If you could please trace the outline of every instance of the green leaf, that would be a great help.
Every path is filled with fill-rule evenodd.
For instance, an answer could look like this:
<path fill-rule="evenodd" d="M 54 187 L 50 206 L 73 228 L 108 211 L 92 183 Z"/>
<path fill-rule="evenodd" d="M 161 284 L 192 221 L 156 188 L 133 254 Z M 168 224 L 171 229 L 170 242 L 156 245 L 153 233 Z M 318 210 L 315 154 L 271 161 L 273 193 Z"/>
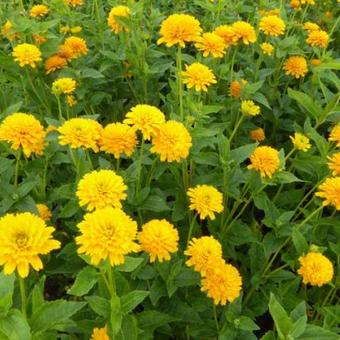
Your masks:
<path fill-rule="evenodd" d="M 124 264 L 120 265 L 115 268 L 115 270 L 123 272 L 131 272 L 135 270 L 144 260 L 144 258 L 139 257 L 135 257 L 125 256 L 125 260 Z"/>
<path fill-rule="evenodd" d="M 82 296 L 88 293 L 91 289 L 97 282 L 98 278 L 98 274 L 96 269 L 92 267 L 88 266 L 79 272 L 74 283 L 71 288 L 66 292 L 71 295 Z"/>
<path fill-rule="evenodd" d="M 248 144 L 235 149 L 230 152 L 230 157 L 236 164 L 240 164 L 241 163 L 248 158 L 249 158 L 255 149 L 257 147 L 258 143 L 251 143 L 253 144 Z"/>
<path fill-rule="evenodd" d="M 307 325 L 305 332 L 300 336 L 296 339 L 299 340 L 339 340 L 339 335 L 323 328 L 313 325 Z"/>
<path fill-rule="evenodd" d="M 30 323 L 32 328 L 32 333 L 40 333 L 49 330 L 57 329 L 60 330 L 64 328 L 63 326 L 67 325 L 70 318 L 87 304 L 83 302 L 78 302 L 62 300 L 55 300 L 57 301 L 48 302 L 42 306 L 32 315 Z"/>
<path fill-rule="evenodd" d="M 250 331 L 259 330 L 260 329 L 254 321 L 250 318 L 246 316 L 241 316 L 233 321 L 237 329 L 238 328 L 243 330 Z"/>
<path fill-rule="evenodd" d="M 288 96 L 293 99 L 297 101 L 302 107 L 304 107 L 308 114 L 312 116 L 312 117 L 316 119 L 320 116 L 323 111 L 321 107 L 313 101 L 313 99 L 308 95 L 302 92 L 294 90 L 290 88 L 288 90 Z"/>
<path fill-rule="evenodd" d="M 110 322 L 111 330 L 113 338 L 118 334 L 121 328 L 123 314 L 122 314 L 120 298 L 116 295 L 111 297 L 111 311 Z"/>
<path fill-rule="evenodd" d="M 0 318 L 0 336 L 1 340 L 7 339 L 10 340 L 30 340 L 31 338 L 30 328 L 27 322 L 24 318 L 20 311 L 16 309 L 12 309 L 5 318 Z M 5 337 L 1 336 L 3 333 Z"/>
<path fill-rule="evenodd" d="M 0 174 L 1 174 L 10 168 L 14 162 L 14 160 L 13 159 L 9 159 L 2 157 L 0 157 Z"/>
<path fill-rule="evenodd" d="M 138 324 L 142 326 L 143 329 L 149 329 L 153 330 L 161 326 L 170 322 L 176 321 L 176 318 L 164 313 L 156 311 L 145 311 L 143 312 L 142 312 L 137 315 L 138 323 Z"/>
<path fill-rule="evenodd" d="M 5 316 L 8 312 L 12 305 L 12 300 L 14 287 L 15 275 L 13 274 L 9 275 L 5 275 L 2 271 L 0 274 L 0 318 Z"/>
<path fill-rule="evenodd" d="M 281 171 L 277 173 L 275 177 L 280 184 L 285 184 L 297 182 L 304 182 L 298 178 L 293 174 L 291 172 L 285 171 Z"/>
<path fill-rule="evenodd" d="M 273 319 L 280 339 L 286 339 L 288 335 L 291 331 L 292 329 L 292 322 L 285 310 L 277 300 L 274 295 L 275 294 L 270 293 L 269 310 L 271 315 Z"/>
<path fill-rule="evenodd" d="M 308 244 L 306 240 L 300 231 L 295 227 L 294 227 L 292 231 L 292 238 L 295 248 L 297 251 L 299 255 L 301 255 L 306 252 L 308 251 Z"/>
<path fill-rule="evenodd" d="M 124 317 L 121 328 L 121 333 L 116 336 L 117 340 L 138 340 L 138 333 L 139 333 L 137 321 L 135 317 L 131 315 L 128 315 Z"/>
<path fill-rule="evenodd" d="M 38 283 L 35 284 L 32 291 L 31 295 L 32 313 L 35 313 L 37 309 L 39 309 L 42 305 L 46 303 L 44 299 L 45 278 L 45 276 L 42 276 Z"/>
<path fill-rule="evenodd" d="M 103 318 L 108 318 L 110 314 L 110 301 L 106 299 L 99 296 L 89 296 L 85 298 L 92 310 L 99 315 L 105 317 Z"/>
<path fill-rule="evenodd" d="M 148 197 L 143 204 L 142 203 L 141 209 L 156 212 L 160 212 L 167 211 L 171 210 L 169 206 L 166 203 L 164 199 L 156 195 L 152 195 Z"/>
<path fill-rule="evenodd" d="M 149 291 L 136 290 L 122 296 L 121 299 L 121 308 L 122 312 L 124 315 L 129 313 L 143 301 L 150 293 Z"/>

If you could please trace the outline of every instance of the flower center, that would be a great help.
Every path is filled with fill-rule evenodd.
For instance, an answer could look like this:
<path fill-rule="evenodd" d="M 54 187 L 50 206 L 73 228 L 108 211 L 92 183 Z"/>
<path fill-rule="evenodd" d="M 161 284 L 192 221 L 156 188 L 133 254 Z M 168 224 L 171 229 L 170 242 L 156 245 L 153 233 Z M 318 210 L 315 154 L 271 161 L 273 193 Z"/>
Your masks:
<path fill-rule="evenodd" d="M 26 234 L 22 233 L 18 233 L 16 236 L 16 243 L 19 248 L 23 248 L 27 245 L 28 241 L 28 236 Z"/>

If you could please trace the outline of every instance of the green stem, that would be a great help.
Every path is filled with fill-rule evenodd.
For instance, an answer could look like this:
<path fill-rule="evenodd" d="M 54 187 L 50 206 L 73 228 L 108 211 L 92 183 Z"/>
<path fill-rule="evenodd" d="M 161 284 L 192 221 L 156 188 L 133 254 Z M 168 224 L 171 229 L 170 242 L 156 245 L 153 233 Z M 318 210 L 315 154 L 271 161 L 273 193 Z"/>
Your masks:
<path fill-rule="evenodd" d="M 24 319 L 27 320 L 27 301 L 25 284 L 24 279 L 18 274 L 19 285 L 20 289 L 21 301 L 21 308 Z"/>
<path fill-rule="evenodd" d="M 215 303 L 213 303 L 213 312 L 215 323 L 217 333 L 219 336 L 220 331 L 219 324 L 217 316 L 217 312 Z"/>
<path fill-rule="evenodd" d="M 56 96 L 58 107 L 59 118 L 60 122 L 64 121 L 63 114 L 62 116 L 62 111 L 60 99 L 59 95 L 56 95 Z"/>
<path fill-rule="evenodd" d="M 94 168 L 91 157 L 90 153 L 88 149 L 85 150 L 86 156 L 90 164 L 91 169 L 95 169 Z"/>
<path fill-rule="evenodd" d="M 107 262 L 107 273 L 108 279 L 110 290 L 111 296 L 117 295 L 116 294 L 116 285 L 114 276 L 113 272 L 112 267 L 108 261 Z"/>
<path fill-rule="evenodd" d="M 228 140 L 229 144 L 230 146 L 231 144 L 231 143 L 237 132 L 244 119 L 245 118 L 243 114 L 242 114 L 238 121 L 237 122 Z"/>
<path fill-rule="evenodd" d="M 182 53 L 181 48 L 182 47 L 178 46 L 177 55 L 177 76 L 178 88 L 179 106 L 180 116 L 182 121 L 184 121 L 183 99 L 183 95 L 182 76 Z"/>
<path fill-rule="evenodd" d="M 138 175 L 136 189 L 136 193 L 137 199 L 139 194 L 141 187 L 141 177 L 142 167 L 142 163 L 144 152 L 144 147 L 145 141 L 144 143 L 144 139 L 142 136 L 142 140 L 140 150 L 140 155 L 138 163 Z"/>
<path fill-rule="evenodd" d="M 187 247 L 189 243 L 189 242 L 191 239 L 193 231 L 197 216 L 197 212 L 192 219 L 190 224 L 188 233 L 187 242 Z"/>
<path fill-rule="evenodd" d="M 16 162 L 14 178 L 14 186 L 17 187 L 18 185 L 18 178 L 20 166 L 21 152 L 22 152 L 21 149 L 19 149 L 16 156 Z"/>

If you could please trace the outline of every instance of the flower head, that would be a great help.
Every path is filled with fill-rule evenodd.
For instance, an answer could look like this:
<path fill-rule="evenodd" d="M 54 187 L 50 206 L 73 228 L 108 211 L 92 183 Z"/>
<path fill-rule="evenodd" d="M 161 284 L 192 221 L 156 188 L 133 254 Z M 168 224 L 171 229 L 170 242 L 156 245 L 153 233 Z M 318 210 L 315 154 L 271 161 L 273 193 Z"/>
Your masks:
<path fill-rule="evenodd" d="M 262 43 L 260 46 L 261 49 L 264 54 L 271 56 L 273 54 L 274 50 L 274 46 L 272 44 L 268 43 Z"/>
<path fill-rule="evenodd" d="M 48 58 L 45 62 L 44 66 L 46 71 L 46 74 L 49 74 L 56 71 L 56 70 L 61 69 L 67 66 L 67 60 L 59 55 L 52 55 L 52 56 Z"/>
<path fill-rule="evenodd" d="M 106 326 L 102 328 L 94 328 L 92 333 L 91 335 L 91 339 L 89 340 L 110 340 L 110 337 L 108 335 L 108 331 Z"/>
<path fill-rule="evenodd" d="M 290 138 L 295 148 L 298 150 L 306 152 L 311 148 L 310 139 L 306 136 L 300 133 L 295 133 L 294 136 L 290 136 Z"/>
<path fill-rule="evenodd" d="M 127 187 L 124 183 L 123 178 L 111 170 L 101 170 L 97 171 L 93 171 L 84 175 L 84 177 L 79 181 L 76 194 L 79 200 L 79 206 L 86 206 L 87 211 L 90 211 L 107 207 L 122 208 L 121 201 L 127 197 L 126 191 Z"/>
<path fill-rule="evenodd" d="M 322 30 L 316 30 L 318 31 L 313 31 L 309 33 L 308 37 L 306 40 L 306 42 L 310 45 L 314 47 L 326 48 L 328 45 L 329 41 L 329 37 L 328 33 Z"/>
<path fill-rule="evenodd" d="M 239 98 L 243 89 L 248 83 L 248 81 L 241 79 L 239 80 L 235 80 L 231 82 L 230 87 L 230 94 L 232 97 Z"/>
<path fill-rule="evenodd" d="M 16 46 L 13 50 L 12 54 L 14 58 L 15 61 L 19 63 L 20 67 L 24 67 L 24 66 L 28 65 L 34 68 L 36 67 L 36 63 L 40 62 L 42 60 L 41 56 L 41 52 L 37 46 L 30 44 L 24 43 Z"/>
<path fill-rule="evenodd" d="M 72 7 L 74 7 L 78 6 L 83 5 L 83 0 L 64 0 L 65 3 Z"/>
<path fill-rule="evenodd" d="M 61 50 L 64 46 L 64 49 L 70 53 L 71 53 L 70 58 L 73 59 L 80 57 L 81 55 L 85 55 L 89 52 L 88 51 L 87 45 L 85 40 L 79 37 L 71 36 L 66 39 L 64 43 L 61 47 Z"/>
<path fill-rule="evenodd" d="M 223 195 L 215 187 L 207 185 L 198 185 L 194 188 L 189 188 L 187 194 L 190 200 L 190 204 L 189 206 L 190 210 L 196 210 L 202 220 L 208 217 L 212 220 L 216 219 L 214 213 L 221 213 L 223 210 Z"/>
<path fill-rule="evenodd" d="M 91 119 L 79 118 L 72 118 L 64 123 L 61 127 L 58 128 L 58 132 L 62 135 L 59 136 L 59 144 L 64 145 L 68 145 L 72 148 L 91 148 L 93 151 L 98 152 L 99 148 L 98 144 L 101 137 L 102 130 L 102 126 L 97 122 Z"/>
<path fill-rule="evenodd" d="M 0 265 L 4 265 L 4 274 L 9 275 L 16 270 L 21 278 L 28 277 L 30 265 L 36 271 L 43 269 L 43 264 L 39 256 L 47 254 L 53 250 L 60 248 L 60 242 L 52 238 L 52 234 L 55 229 L 46 225 L 43 219 L 28 212 L 15 214 L 7 214 L 0 219 Z"/>
<path fill-rule="evenodd" d="M 13 150 L 17 150 L 20 148 L 22 148 L 24 155 L 28 157 L 33 153 L 41 155 L 45 146 L 45 140 L 46 132 L 43 127 L 40 123 L 32 114 L 20 113 L 14 113 L 4 119 L 0 126 L 0 140 L 9 142 Z"/>
<path fill-rule="evenodd" d="M 46 222 L 50 220 L 52 216 L 52 214 L 50 210 L 47 206 L 48 205 L 42 204 L 36 204 L 36 208 L 37 208 L 39 214 L 38 216 L 44 220 Z"/>
<path fill-rule="evenodd" d="M 320 27 L 315 23 L 311 22 L 307 22 L 303 24 L 303 28 L 310 33 L 314 31 L 319 31 L 320 29 Z"/>
<path fill-rule="evenodd" d="M 253 140 L 257 142 L 261 142 L 261 141 L 265 140 L 265 131 L 261 128 L 256 128 L 258 129 L 251 130 L 250 133 L 250 138 Z"/>
<path fill-rule="evenodd" d="M 118 17 L 122 17 L 126 18 L 130 16 L 130 12 L 131 13 L 129 8 L 125 6 L 116 6 L 111 9 L 111 10 L 107 19 L 108 24 L 111 28 L 113 32 L 117 34 L 123 31 L 127 31 L 127 28 L 125 27 L 115 19 Z"/>
<path fill-rule="evenodd" d="M 285 28 L 285 24 L 283 20 L 277 16 L 275 15 L 270 15 L 268 16 L 264 16 L 261 20 L 259 26 L 260 30 L 264 32 L 264 34 L 271 36 L 278 36 L 284 34 Z"/>
<path fill-rule="evenodd" d="M 43 44 L 47 41 L 46 37 L 44 35 L 38 34 L 33 34 L 33 38 L 36 46 Z"/>
<path fill-rule="evenodd" d="M 107 125 L 104 129 L 99 143 L 100 145 L 100 150 L 110 154 L 113 154 L 116 159 L 120 158 L 123 153 L 127 156 L 131 156 L 136 146 L 137 142 L 136 132 L 134 128 L 122 123 L 112 123 Z"/>
<path fill-rule="evenodd" d="M 13 26 L 12 22 L 9 20 L 7 20 L 2 27 L 1 31 L 1 35 L 6 38 L 10 41 L 12 41 L 19 37 L 19 34 L 15 32 L 10 33 L 13 27 Z"/>
<path fill-rule="evenodd" d="M 97 210 L 91 213 L 87 213 L 84 217 L 83 221 L 77 225 L 81 234 L 76 239 L 76 243 L 79 247 L 77 253 L 89 255 L 93 265 L 98 265 L 100 261 L 108 259 L 111 265 L 111 266 L 123 264 L 125 260 L 123 256 L 133 252 L 139 251 L 139 246 L 135 242 L 137 231 L 137 223 L 133 220 L 121 210 L 116 208 L 107 207 L 107 208 Z"/>
<path fill-rule="evenodd" d="M 298 274 L 302 276 L 303 280 L 303 283 L 321 287 L 325 284 L 329 283 L 332 279 L 334 274 L 333 264 L 331 263 L 329 259 L 320 253 L 316 252 L 309 252 L 308 254 L 299 258 L 300 266 L 298 270 Z"/>
<path fill-rule="evenodd" d="M 280 167 L 279 152 L 273 148 L 266 146 L 260 146 L 255 149 L 253 153 L 250 157 L 250 163 L 252 164 L 248 165 L 248 169 L 253 169 L 261 173 L 261 177 L 272 177 L 273 175 Z"/>
<path fill-rule="evenodd" d="M 203 53 L 203 57 L 207 57 L 210 55 L 215 58 L 222 58 L 225 53 L 226 44 L 225 43 L 223 39 L 223 38 L 218 35 L 217 34 L 208 32 L 209 33 L 204 33 L 203 36 L 198 39 L 195 45 L 197 49 Z"/>
<path fill-rule="evenodd" d="M 287 75 L 291 75 L 296 78 L 304 77 L 308 71 L 308 68 L 307 63 L 305 58 L 301 56 L 290 56 L 285 62 L 283 68 L 286 72 Z"/>
<path fill-rule="evenodd" d="M 250 116 L 255 116 L 260 114 L 260 107 L 253 102 L 255 101 L 249 100 L 243 100 L 241 103 L 241 110 L 243 114 Z"/>
<path fill-rule="evenodd" d="M 35 18 L 38 17 L 42 17 L 49 13 L 49 9 L 46 5 L 40 4 L 41 5 L 36 5 L 31 8 L 30 12 L 30 16 Z"/>
<path fill-rule="evenodd" d="M 123 123 L 130 125 L 132 125 L 134 129 L 141 131 L 144 139 L 149 140 L 156 134 L 157 134 L 161 124 L 165 123 L 165 117 L 163 113 L 156 107 L 151 105 L 139 104 L 130 109 L 130 111 L 126 114 L 126 118 L 124 119 Z"/>
<path fill-rule="evenodd" d="M 177 44 L 184 49 L 185 43 L 196 42 L 200 35 L 202 30 L 200 26 L 200 22 L 191 15 L 183 14 L 172 14 L 166 19 L 162 22 L 160 32 L 161 38 L 158 39 L 157 44 L 165 43 L 167 47 L 170 47 Z"/>
<path fill-rule="evenodd" d="M 335 207 L 337 209 L 335 210 L 340 210 L 340 176 L 336 177 L 331 177 L 326 179 L 319 187 L 319 191 L 314 194 L 318 197 L 324 198 L 323 205 L 324 206 L 330 205 Z"/>
<path fill-rule="evenodd" d="M 328 157 L 329 161 L 328 164 L 327 162 L 329 168 L 332 172 L 332 175 L 335 176 L 340 176 L 340 152 L 338 152 L 332 155 L 333 156 Z"/>
<path fill-rule="evenodd" d="M 289 6 L 290 4 L 290 7 L 296 10 L 297 10 L 299 9 L 301 5 L 300 0 L 291 0 Z"/>
<path fill-rule="evenodd" d="M 165 260 L 170 260 L 170 253 L 175 253 L 178 249 L 178 243 L 179 237 L 177 229 L 174 228 L 174 226 L 164 219 L 162 220 L 157 220 L 155 219 L 150 221 L 143 225 L 142 231 L 138 233 L 138 240 L 140 244 L 142 250 L 149 254 L 151 263 L 156 261 L 157 258 L 159 262 L 163 262 Z"/>
<path fill-rule="evenodd" d="M 221 245 L 214 237 L 210 236 L 204 236 L 199 238 L 194 238 L 190 240 L 187 248 L 184 253 L 184 254 L 190 258 L 185 262 L 189 266 L 193 266 L 195 271 L 200 272 L 201 275 L 204 276 L 209 268 L 213 267 L 216 263 L 222 259 L 222 249 Z"/>
<path fill-rule="evenodd" d="M 340 124 L 337 124 L 337 125 L 333 127 L 330 133 L 328 140 L 331 141 L 336 142 L 336 146 L 339 147 L 340 147 Z"/>
<path fill-rule="evenodd" d="M 240 41 L 241 40 L 244 44 L 249 45 L 250 43 L 254 43 L 257 39 L 256 34 L 254 29 L 249 23 L 242 21 L 238 21 L 232 24 L 232 26 L 233 30 L 238 41 Z"/>
<path fill-rule="evenodd" d="M 317 67 L 321 65 L 321 60 L 316 58 L 314 58 L 311 60 L 311 64 L 315 67 Z"/>
<path fill-rule="evenodd" d="M 221 25 L 217 27 L 216 27 L 214 31 L 212 32 L 219 36 L 223 39 L 226 46 L 227 47 L 231 45 L 236 45 L 238 40 L 238 36 L 236 35 L 234 30 L 232 26 L 228 25 Z"/>
<path fill-rule="evenodd" d="M 227 264 L 223 261 L 217 261 L 216 265 L 209 270 L 206 275 L 202 280 L 202 285 L 201 290 L 207 293 L 208 297 L 213 298 L 214 304 L 218 305 L 219 304 L 224 305 L 228 302 L 232 302 L 233 301 L 240 296 L 241 289 L 242 283 L 242 279 L 240 275 L 238 270 L 233 266 L 231 264 Z"/>
<path fill-rule="evenodd" d="M 56 80 L 55 80 L 52 85 L 52 92 L 56 95 L 66 94 L 70 94 L 73 93 L 76 88 L 77 83 L 76 82 L 76 81 L 71 78 L 60 78 Z"/>
<path fill-rule="evenodd" d="M 72 95 L 67 95 L 66 98 L 66 102 L 69 107 L 72 107 L 76 105 L 77 104 L 77 100 L 74 95 L 70 94 Z"/>
<path fill-rule="evenodd" d="M 183 124 L 176 121 L 170 120 L 165 123 L 161 125 L 157 134 L 153 137 L 152 142 L 152 146 L 150 150 L 153 153 L 159 154 L 161 162 L 162 161 L 172 162 L 175 161 L 179 162 L 180 160 L 184 159 L 189 155 L 189 151 L 192 145 L 192 139 L 190 134 Z"/>
<path fill-rule="evenodd" d="M 189 88 L 194 87 L 196 91 L 207 91 L 209 85 L 217 83 L 215 76 L 211 70 L 206 66 L 200 63 L 196 62 L 190 65 L 186 65 L 186 69 L 182 72 L 183 82 Z"/>

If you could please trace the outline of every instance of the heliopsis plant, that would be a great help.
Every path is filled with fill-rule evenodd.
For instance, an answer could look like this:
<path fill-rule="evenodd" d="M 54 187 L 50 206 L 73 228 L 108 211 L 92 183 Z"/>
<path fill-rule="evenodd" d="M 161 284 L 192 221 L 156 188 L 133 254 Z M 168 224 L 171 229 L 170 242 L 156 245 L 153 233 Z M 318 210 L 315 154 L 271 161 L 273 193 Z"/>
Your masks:
<path fill-rule="evenodd" d="M 248 165 L 248 169 L 251 169 L 259 172 L 262 177 L 272 177 L 275 172 L 279 170 L 280 166 L 279 152 L 273 148 L 268 146 L 258 146 L 254 151 L 250 157 L 250 165 Z"/>
<path fill-rule="evenodd" d="M 129 17 L 131 13 L 129 8 L 125 6 L 116 6 L 111 9 L 111 10 L 107 19 L 108 24 L 111 28 L 113 32 L 117 34 L 124 31 L 128 31 L 126 27 L 116 20 L 117 16 L 119 18 L 125 18 Z"/>
<path fill-rule="evenodd" d="M 34 45 L 26 43 L 22 43 L 14 47 L 12 54 L 16 62 L 19 63 L 20 67 L 24 67 L 24 66 L 28 65 L 33 68 L 36 68 L 36 64 L 42 60 L 42 54 L 38 47 Z"/>

